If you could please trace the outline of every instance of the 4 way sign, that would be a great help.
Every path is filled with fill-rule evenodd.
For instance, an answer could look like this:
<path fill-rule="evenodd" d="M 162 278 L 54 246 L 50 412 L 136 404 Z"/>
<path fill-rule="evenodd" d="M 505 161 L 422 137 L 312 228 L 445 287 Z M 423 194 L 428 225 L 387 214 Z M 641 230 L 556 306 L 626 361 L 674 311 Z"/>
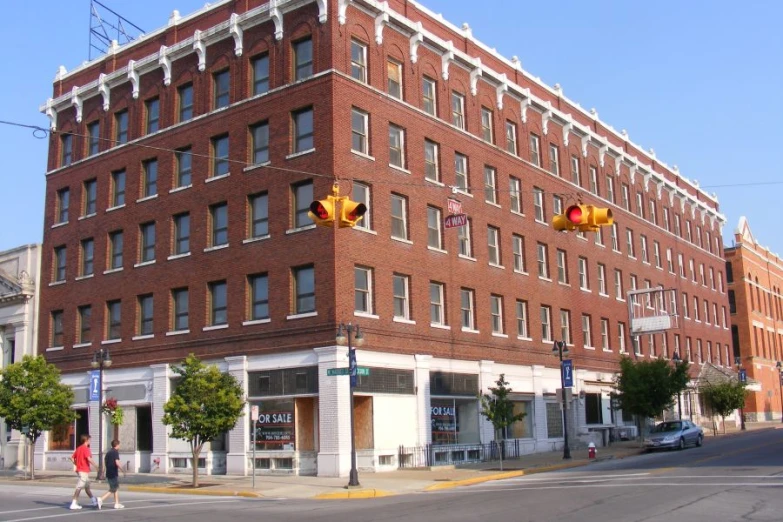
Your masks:
<path fill-rule="evenodd" d="M 466 225 L 468 220 L 467 214 L 453 214 L 455 215 L 450 215 L 445 218 L 444 225 L 446 229 L 462 227 Z"/>
<path fill-rule="evenodd" d="M 327 369 L 327 376 L 339 376 L 350 375 L 350 368 L 346 367 L 344 368 L 335 368 Z M 370 369 L 366 367 L 357 367 L 357 376 L 370 376 Z"/>

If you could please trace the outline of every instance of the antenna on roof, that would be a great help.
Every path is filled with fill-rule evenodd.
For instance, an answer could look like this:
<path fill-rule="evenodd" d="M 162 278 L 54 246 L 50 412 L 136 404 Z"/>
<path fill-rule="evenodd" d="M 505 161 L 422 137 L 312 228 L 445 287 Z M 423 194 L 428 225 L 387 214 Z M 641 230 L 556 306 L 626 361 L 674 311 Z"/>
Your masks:
<path fill-rule="evenodd" d="M 116 41 L 120 45 L 126 44 L 144 34 L 143 30 L 125 18 L 97 0 L 90 0 L 90 30 L 88 60 L 92 60 L 94 51 L 99 55 L 106 54 L 112 46 L 112 41 Z"/>

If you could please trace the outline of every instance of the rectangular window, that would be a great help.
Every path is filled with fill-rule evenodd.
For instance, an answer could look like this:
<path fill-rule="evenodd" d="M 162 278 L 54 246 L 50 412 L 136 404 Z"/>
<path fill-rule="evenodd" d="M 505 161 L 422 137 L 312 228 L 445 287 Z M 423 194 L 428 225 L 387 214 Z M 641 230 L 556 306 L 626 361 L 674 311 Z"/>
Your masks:
<path fill-rule="evenodd" d="M 549 275 L 547 245 L 538 242 L 537 247 L 538 276 L 542 278 L 548 279 Z"/>
<path fill-rule="evenodd" d="M 458 228 L 458 232 L 459 252 L 461 256 L 471 258 L 473 257 L 471 231 L 471 219 L 468 219 L 466 224 Z"/>
<path fill-rule="evenodd" d="M 264 121 L 250 127 L 250 131 L 252 144 L 252 164 L 261 164 L 269 161 L 269 128 L 268 121 Z"/>
<path fill-rule="evenodd" d="M 364 267 L 355 266 L 355 311 L 368 314 L 373 314 L 372 284 L 372 269 Z"/>
<path fill-rule="evenodd" d="M 401 195 L 395 194 L 391 194 L 391 237 L 399 239 L 408 240 L 407 209 L 407 198 Z"/>
<path fill-rule="evenodd" d="M 437 97 L 436 99 L 437 86 L 436 81 L 425 76 L 423 78 L 422 92 L 423 98 L 423 108 L 426 113 L 433 115 L 437 115 Z"/>
<path fill-rule="evenodd" d="M 516 311 L 517 333 L 518 338 L 529 338 L 528 320 L 527 307 L 527 302 L 522 300 L 516 300 Z"/>
<path fill-rule="evenodd" d="M 599 295 L 607 295 L 606 276 L 606 268 L 604 264 L 598 263 L 598 275 Z"/>
<path fill-rule="evenodd" d="M 249 224 L 249 238 L 261 238 L 269 235 L 268 220 L 269 222 L 268 203 L 268 194 L 265 192 L 248 196 Z"/>
<path fill-rule="evenodd" d="M 193 116 L 193 83 L 188 83 L 177 88 L 178 93 L 179 115 L 179 122 L 184 122 L 190 120 Z"/>
<path fill-rule="evenodd" d="M 311 265 L 293 269 L 293 275 L 295 303 L 294 313 L 297 314 L 316 312 L 315 301 L 315 288 L 314 267 Z"/>
<path fill-rule="evenodd" d="M 85 305 L 78 308 L 78 333 L 77 342 L 80 344 L 92 343 L 91 320 L 91 305 Z"/>
<path fill-rule="evenodd" d="M 513 234 L 512 237 L 512 247 L 514 262 L 514 271 L 522 273 L 526 272 L 526 267 L 524 247 L 524 237 L 519 235 Z"/>
<path fill-rule="evenodd" d="M 121 300 L 115 300 L 106 302 L 106 340 L 113 340 L 121 338 Z"/>
<path fill-rule="evenodd" d="M 544 202 L 544 197 L 543 190 L 535 186 L 533 191 L 534 201 L 534 210 L 535 220 L 539 222 L 546 223 L 545 217 Z"/>
<path fill-rule="evenodd" d="M 123 232 L 121 231 L 116 231 L 109 234 L 109 270 L 121 269 L 123 265 Z"/>
<path fill-rule="evenodd" d="M 486 142 L 490 143 L 494 143 L 493 113 L 490 109 L 482 106 L 481 109 L 481 133 L 482 139 Z"/>
<path fill-rule="evenodd" d="M 488 255 L 489 263 L 493 265 L 501 265 L 500 240 L 500 232 L 498 228 L 490 226 L 488 226 L 487 233 Z"/>
<path fill-rule="evenodd" d="M 65 246 L 59 246 L 54 249 L 54 265 L 53 282 L 60 282 L 65 281 L 66 277 L 67 251 Z"/>
<path fill-rule="evenodd" d="M 555 144 L 549 144 L 549 170 L 553 175 L 560 176 L 559 157 L 559 147 Z"/>
<path fill-rule="evenodd" d="M 622 273 L 620 269 L 615 269 L 614 272 L 615 298 L 619 300 L 624 300 L 623 283 Z"/>
<path fill-rule="evenodd" d="M 572 341 L 570 331 L 570 311 L 566 310 L 560 310 L 560 315 L 561 335 L 560 339 L 568 345 L 572 344 Z"/>
<path fill-rule="evenodd" d="M 402 84 L 403 73 L 402 68 L 402 64 L 392 59 L 388 59 L 387 62 L 388 93 L 393 97 L 399 99 L 403 99 Z"/>
<path fill-rule="evenodd" d="M 597 168 L 590 165 L 589 170 L 589 189 L 592 194 L 599 195 L 598 178 Z"/>
<path fill-rule="evenodd" d="M 640 235 L 641 251 L 641 259 L 643 263 L 649 263 L 649 259 L 647 239 L 646 235 Z"/>
<path fill-rule="evenodd" d="M 157 159 L 152 159 L 147 161 L 143 162 L 143 168 L 144 174 L 142 191 L 142 197 L 145 198 L 157 195 L 157 186 L 158 164 Z"/>
<path fill-rule="evenodd" d="M 368 230 L 372 230 L 371 221 L 371 210 L 370 186 L 354 181 L 352 191 L 352 200 L 364 204 L 367 210 L 363 217 L 356 225 L 356 227 Z"/>
<path fill-rule="evenodd" d="M 224 202 L 210 206 L 210 222 L 211 228 L 210 243 L 210 247 L 214 247 L 228 244 L 228 210 L 227 203 Z"/>
<path fill-rule="evenodd" d="M 92 238 L 81 240 L 81 259 L 80 274 L 82 277 L 86 276 L 93 275 L 94 271 L 94 242 Z"/>
<path fill-rule="evenodd" d="M 229 174 L 229 137 L 228 134 L 211 138 L 211 151 L 213 156 L 212 161 L 212 178 Z"/>
<path fill-rule="evenodd" d="M 620 353 L 626 353 L 625 328 L 625 323 L 621 322 L 618 322 L 618 348 Z"/>
<path fill-rule="evenodd" d="M 405 154 L 405 130 L 395 125 L 391 124 L 389 126 L 389 161 L 390 165 L 403 169 L 406 169 Z"/>
<path fill-rule="evenodd" d="M 586 314 L 582 314 L 582 324 L 583 346 L 586 348 L 593 348 L 591 329 L 591 317 Z"/>
<path fill-rule="evenodd" d="M 463 330 L 476 330 L 474 311 L 475 295 L 474 290 L 463 288 L 461 290 L 461 325 Z"/>
<path fill-rule="evenodd" d="M 268 277 L 266 273 L 248 276 L 248 284 L 250 297 L 249 301 L 248 320 L 253 321 L 261 320 L 269 318 L 269 300 Z"/>
<path fill-rule="evenodd" d="M 674 267 L 672 257 L 672 252 L 671 248 L 667 248 L 666 255 L 668 270 L 670 273 L 674 274 Z"/>
<path fill-rule="evenodd" d="M 558 215 L 563 213 L 563 199 L 561 196 L 555 195 L 553 197 L 553 214 Z"/>
<path fill-rule="evenodd" d="M 69 220 L 70 192 L 69 188 L 64 188 L 57 192 L 57 224 L 67 223 Z"/>
<path fill-rule="evenodd" d="M 227 324 L 227 286 L 226 281 L 208 282 L 210 316 L 209 317 L 209 325 L 211 326 Z"/>
<path fill-rule="evenodd" d="M 153 327 L 153 294 L 138 296 L 138 316 L 137 335 L 152 335 L 154 330 Z"/>
<path fill-rule="evenodd" d="M 314 149 L 314 133 L 313 110 L 311 106 L 294 112 L 292 114 L 293 132 L 294 136 L 292 153 L 297 153 L 312 150 Z"/>
<path fill-rule="evenodd" d="M 156 97 L 145 101 L 146 123 L 146 134 L 156 133 L 159 129 L 160 109 L 160 103 L 159 98 Z"/>
<path fill-rule="evenodd" d="M 363 154 L 369 154 L 369 143 L 368 139 L 369 119 L 369 115 L 365 112 L 356 108 L 352 108 L 351 119 L 352 141 L 352 150 Z"/>
<path fill-rule="evenodd" d="M 410 302 L 409 298 L 410 294 L 410 279 L 408 275 L 393 274 L 393 317 L 399 319 L 410 320 Z"/>
<path fill-rule="evenodd" d="M 123 110 L 115 113 L 115 144 L 120 145 L 128 142 L 128 110 Z"/>
<path fill-rule="evenodd" d="M 618 234 L 618 227 L 616 223 L 613 223 L 611 229 L 611 235 L 612 249 L 616 252 L 620 253 Z"/>
<path fill-rule="evenodd" d="M 50 347 L 61 347 L 64 345 L 63 332 L 63 311 L 61 310 L 51 312 L 51 332 Z"/>
<path fill-rule="evenodd" d="M 190 147 L 175 151 L 176 165 L 177 170 L 176 173 L 175 188 L 180 188 L 190 186 L 192 183 L 192 156 Z"/>
<path fill-rule="evenodd" d="M 670 232 L 671 232 L 670 215 L 669 208 L 665 207 L 663 207 L 663 225 L 666 230 Z"/>
<path fill-rule="evenodd" d="M 507 120 L 505 124 L 506 136 L 506 151 L 514 155 L 518 155 L 517 134 L 517 129 L 516 124 L 512 122 Z"/>
<path fill-rule="evenodd" d="M 558 282 L 564 284 L 568 284 L 567 256 L 566 252 L 558 248 L 556 252 L 556 257 L 558 276 Z"/>
<path fill-rule="evenodd" d="M 484 183 L 485 201 L 493 204 L 497 204 L 497 174 L 495 169 L 486 165 L 484 168 Z"/>
<path fill-rule="evenodd" d="M 424 155 L 425 165 L 425 179 L 436 182 L 440 182 L 439 155 L 439 145 L 435 142 L 425 139 Z"/>
<path fill-rule="evenodd" d="M 660 245 L 657 241 L 653 241 L 654 259 L 656 268 L 662 268 L 662 262 L 660 252 Z"/>
<path fill-rule="evenodd" d="M 571 182 L 578 186 L 582 186 L 581 185 L 580 162 L 578 157 L 572 154 L 571 159 Z"/>
<path fill-rule="evenodd" d="M 541 337 L 542 341 L 552 341 L 553 339 L 552 335 L 551 314 L 551 307 L 543 305 L 540 307 Z"/>
<path fill-rule="evenodd" d="M 439 250 L 443 250 L 443 245 L 441 225 L 442 221 L 442 214 L 440 209 L 429 206 L 427 208 L 427 215 L 428 247 L 434 248 Z"/>
<path fill-rule="evenodd" d="M 140 225 L 140 255 L 139 262 L 143 263 L 150 262 L 155 260 L 155 243 L 156 239 L 155 226 L 155 222 L 151 222 Z"/>
<path fill-rule="evenodd" d="M 190 217 L 189 213 L 181 213 L 173 217 L 174 233 L 173 255 L 182 255 L 190 252 L 190 248 L 189 244 L 190 238 Z"/>
<path fill-rule="evenodd" d="M 633 235 L 633 231 L 630 229 L 626 229 L 626 243 L 628 255 L 630 257 L 635 257 L 634 242 Z"/>
<path fill-rule="evenodd" d="M 578 257 L 578 267 L 579 281 L 580 289 L 589 290 L 589 284 L 588 263 L 587 259 L 583 257 Z"/>
<path fill-rule="evenodd" d="M 686 277 L 683 254 L 679 253 L 678 254 L 678 259 L 679 273 L 682 278 Z"/>
<path fill-rule="evenodd" d="M 253 77 L 252 79 L 253 83 L 253 95 L 257 95 L 265 93 L 269 90 L 269 55 L 265 53 L 252 59 Z"/>
<path fill-rule="evenodd" d="M 187 288 L 181 288 L 172 290 L 172 331 L 184 331 L 189 329 L 189 292 Z"/>
<path fill-rule="evenodd" d="M 626 184 L 622 184 L 621 189 L 621 199 L 622 197 L 621 203 L 623 208 L 630 211 L 630 187 Z"/>
<path fill-rule="evenodd" d="M 615 203 L 614 184 L 614 180 L 611 175 L 606 175 L 606 197 L 610 202 Z"/>
<path fill-rule="evenodd" d="M 126 175 L 125 170 L 112 172 L 111 176 L 112 180 L 112 197 L 111 206 L 114 207 L 125 205 L 125 195 Z"/>
<path fill-rule="evenodd" d="M 465 99 L 464 95 L 452 91 L 451 98 L 452 125 L 464 130 L 465 128 L 465 119 L 464 115 Z"/>
<path fill-rule="evenodd" d="M 534 134 L 530 134 L 529 140 L 530 154 L 530 161 L 537 166 L 541 166 L 540 149 L 540 138 Z"/>
<path fill-rule="evenodd" d="M 681 237 L 682 237 L 681 226 L 681 219 L 679 214 L 675 214 L 674 217 L 674 232 L 676 236 Z"/>
<path fill-rule="evenodd" d="M 644 218 L 644 211 L 643 196 L 641 192 L 637 192 L 636 195 L 636 214 L 640 217 Z"/>
<path fill-rule="evenodd" d="M 609 320 L 601 317 L 601 346 L 603 350 L 607 351 L 611 350 L 610 346 L 609 335 Z"/>
<path fill-rule="evenodd" d="M 293 212 L 292 221 L 295 229 L 297 229 L 314 224 L 312 220 L 308 215 L 310 203 L 313 201 L 313 185 L 312 181 L 309 181 L 293 185 L 292 189 L 293 203 L 292 208 Z"/>
<path fill-rule="evenodd" d="M 442 326 L 446 324 L 444 310 L 445 294 L 444 283 L 430 281 L 430 324 Z"/>
<path fill-rule="evenodd" d="M 649 220 L 653 223 L 657 225 L 657 216 L 656 205 L 655 200 L 651 198 L 649 201 Z"/>
<path fill-rule="evenodd" d="M 293 50 L 294 58 L 293 62 L 294 66 L 294 82 L 308 78 L 313 75 L 313 59 L 312 38 L 306 38 L 293 43 Z"/>
<path fill-rule="evenodd" d="M 509 181 L 510 203 L 512 213 L 513 212 L 522 214 L 523 210 L 521 200 L 521 181 L 518 179 L 510 176 Z"/>
<path fill-rule="evenodd" d="M 490 295 L 490 309 L 492 329 L 492 333 L 497 334 L 504 334 L 503 311 L 503 300 L 502 296 L 494 295 Z"/>
<path fill-rule="evenodd" d="M 97 210 L 97 181 L 93 179 L 84 182 L 83 187 L 83 216 L 90 216 L 96 214 Z"/>
<path fill-rule="evenodd" d="M 454 162 L 455 170 L 456 189 L 465 193 L 470 193 L 469 185 L 467 157 L 459 153 L 455 153 L 455 158 Z"/>
<path fill-rule="evenodd" d="M 97 120 L 96 122 L 89 123 L 87 127 L 88 134 L 88 138 L 87 155 L 91 156 L 99 153 L 100 149 L 100 124 Z"/>

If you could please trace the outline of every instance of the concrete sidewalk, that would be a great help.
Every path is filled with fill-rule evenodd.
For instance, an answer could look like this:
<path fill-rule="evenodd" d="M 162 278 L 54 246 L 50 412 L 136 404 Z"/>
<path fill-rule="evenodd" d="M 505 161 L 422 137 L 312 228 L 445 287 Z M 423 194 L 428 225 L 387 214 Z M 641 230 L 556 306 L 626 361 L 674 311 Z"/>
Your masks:
<path fill-rule="evenodd" d="M 346 489 L 347 478 L 332 478 L 305 476 L 256 474 L 254 488 L 251 476 L 199 475 L 200 487 L 196 489 L 191 488 L 191 474 L 132 474 L 120 479 L 121 489 L 125 491 L 222 496 L 335 499 L 376 497 L 445 489 L 560 469 L 584 466 L 597 461 L 631 457 L 642 453 L 639 441 L 623 441 L 598 449 L 595 461 L 587 458 L 587 450 L 583 448 L 572 450 L 570 460 L 563 460 L 561 451 L 525 455 L 518 459 L 504 461 L 502 473 L 498 461 L 472 464 L 458 467 L 445 466 L 428 469 L 404 469 L 381 473 L 359 472 L 360 488 Z M 75 486 L 75 477 L 72 473 L 57 471 L 36 471 L 36 480 L 25 482 L 23 473 L 18 471 L 0 471 L 0 483 L 70 487 Z M 748 431 L 783 428 L 782 423 L 747 423 Z M 102 493 L 107 488 L 104 482 L 94 483 L 95 490 Z M 730 428 L 726 431 L 728 436 L 740 436 L 744 433 Z M 705 435 L 712 435 L 711 431 L 705 430 Z"/>

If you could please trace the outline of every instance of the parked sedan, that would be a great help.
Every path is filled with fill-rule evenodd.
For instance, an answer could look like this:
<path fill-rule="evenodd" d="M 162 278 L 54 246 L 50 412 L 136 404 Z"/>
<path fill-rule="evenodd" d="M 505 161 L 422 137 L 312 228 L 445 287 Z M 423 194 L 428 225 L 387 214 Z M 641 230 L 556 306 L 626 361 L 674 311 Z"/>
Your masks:
<path fill-rule="evenodd" d="M 681 421 L 668 421 L 660 423 L 653 428 L 644 440 L 644 445 L 647 450 L 658 449 L 684 449 L 687 445 L 702 446 L 704 436 L 702 428 L 685 419 Z"/>

